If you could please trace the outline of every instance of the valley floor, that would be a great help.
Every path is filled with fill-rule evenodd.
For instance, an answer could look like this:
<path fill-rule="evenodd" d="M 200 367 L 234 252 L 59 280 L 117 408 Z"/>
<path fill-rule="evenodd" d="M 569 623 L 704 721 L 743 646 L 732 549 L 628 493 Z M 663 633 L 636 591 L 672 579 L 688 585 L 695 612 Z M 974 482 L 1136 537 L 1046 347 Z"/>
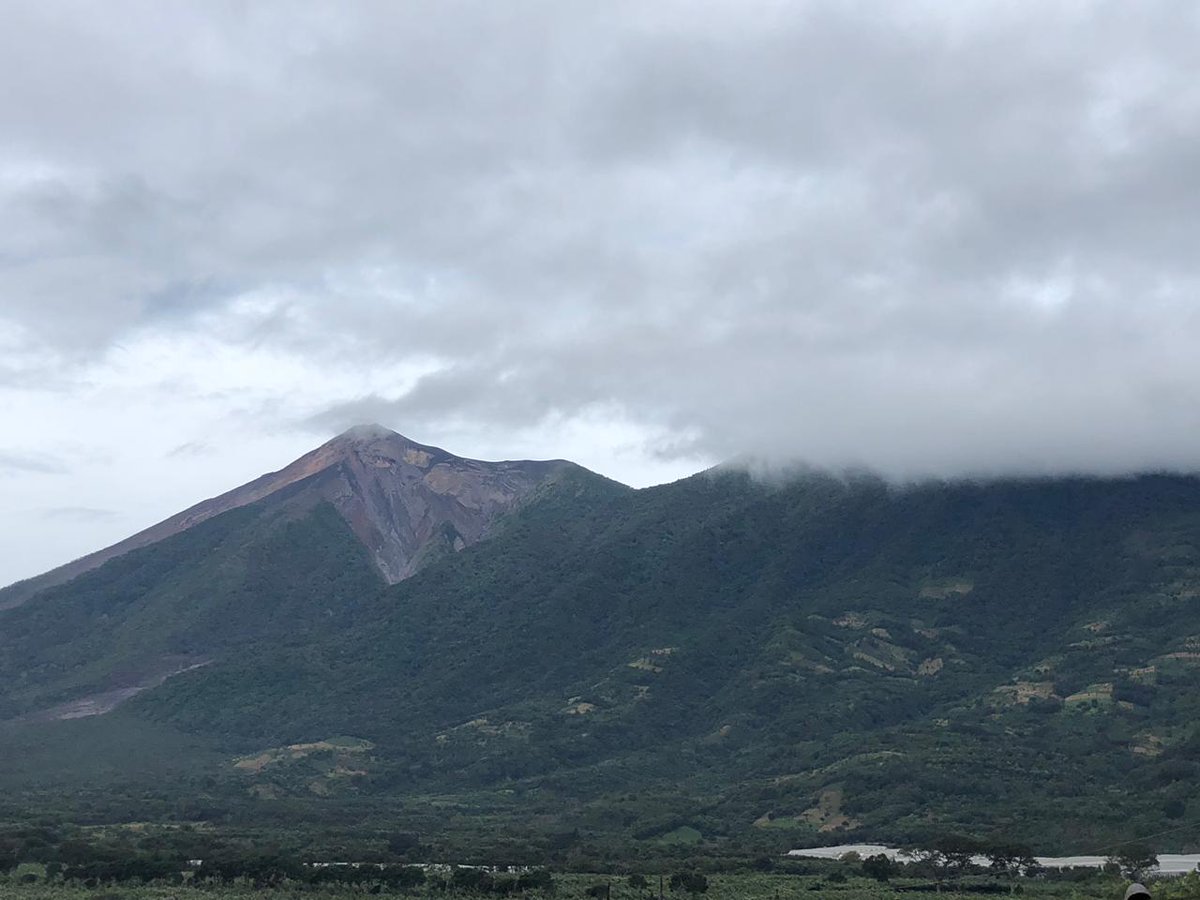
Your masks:
<path fill-rule="evenodd" d="M 880 900 L 899 896 L 914 900 L 1010 896 L 1007 888 L 993 882 L 992 893 L 964 892 L 948 887 L 941 892 L 920 890 L 916 882 L 902 881 L 892 884 L 880 884 L 861 878 L 851 878 L 845 882 L 831 882 L 824 876 L 743 874 L 709 876 L 709 888 L 705 894 L 665 893 L 666 900 L 809 900 L 814 897 L 834 897 L 843 900 Z M 248 885 L 191 887 L 174 885 L 118 886 L 91 888 L 76 885 L 29 883 L 0 879 L 0 895 L 7 900 L 200 900 L 233 900 L 237 898 L 339 900 L 362 897 L 369 892 L 362 887 L 319 887 L 291 886 L 260 890 Z M 1018 884 L 1019 897 L 1069 900 L 1120 900 L 1127 883 L 1114 878 L 1100 877 L 1078 883 L 1023 880 Z M 593 900 L 588 890 L 600 885 L 611 885 L 612 900 L 653 900 L 658 897 L 656 876 L 652 879 L 654 891 L 630 888 L 625 877 L 589 874 L 557 875 L 553 900 Z M 1200 897 L 1200 880 L 1192 877 L 1160 881 L 1150 886 L 1155 900 L 1193 900 Z M 466 900 L 477 895 L 440 889 L 422 889 L 379 896 L 409 897 L 418 900 Z"/>

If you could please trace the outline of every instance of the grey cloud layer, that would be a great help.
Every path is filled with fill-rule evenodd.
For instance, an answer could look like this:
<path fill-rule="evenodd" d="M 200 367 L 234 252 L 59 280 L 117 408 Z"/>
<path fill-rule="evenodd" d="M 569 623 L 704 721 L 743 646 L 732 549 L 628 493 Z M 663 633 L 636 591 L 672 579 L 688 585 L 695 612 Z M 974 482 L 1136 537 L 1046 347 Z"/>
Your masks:
<path fill-rule="evenodd" d="M 431 369 L 410 391 L 365 390 L 314 419 L 320 427 L 377 417 L 418 436 L 451 422 L 514 429 L 600 405 L 673 434 L 661 452 L 793 456 L 824 465 L 868 465 L 898 474 L 1200 467 L 1200 255 L 1200 70 L 1198 13 L 1183 4 L 1110 2 L 859 5 L 851 2 L 678 4 L 440 3 L 123 5 L 120 18 L 89 4 L 26 4 L 0 39 L 0 77 L 20 88 L 0 96 L 0 323 L 66 368 L 136 333 L 206 328 L 223 338 L 366 366 L 412 359 Z M 30 372 L 0 362 L 0 381 Z M 251 297 L 253 314 L 228 314 Z"/>

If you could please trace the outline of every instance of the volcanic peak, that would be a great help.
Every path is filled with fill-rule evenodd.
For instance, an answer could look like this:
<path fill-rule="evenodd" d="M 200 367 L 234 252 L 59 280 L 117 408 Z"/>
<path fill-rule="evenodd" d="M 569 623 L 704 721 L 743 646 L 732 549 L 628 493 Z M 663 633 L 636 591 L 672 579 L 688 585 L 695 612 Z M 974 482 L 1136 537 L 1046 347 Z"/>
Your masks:
<path fill-rule="evenodd" d="M 574 465 L 563 460 L 486 462 L 462 458 L 436 447 L 423 445 L 378 424 L 362 424 L 351 428 L 283 468 L 200 503 L 114 545 L 0 592 L 0 609 L 21 604 L 46 587 L 62 583 L 130 551 L 148 546 L 231 510 L 262 502 L 287 502 L 293 509 L 307 509 L 320 502 L 331 503 L 370 553 L 382 577 L 390 583 L 405 579 L 442 550 L 457 551 L 487 536 L 498 519 L 518 506 L 533 490 Z"/>
<path fill-rule="evenodd" d="M 312 489 L 335 506 L 363 544 L 371 551 L 380 572 L 391 583 L 413 574 L 431 556 L 443 550 L 459 550 L 487 536 L 496 520 L 516 507 L 533 489 L 572 465 L 563 461 L 486 462 L 462 458 L 436 447 L 420 444 L 378 425 L 361 425 L 348 430 L 300 459 L 273 477 L 281 484 L 291 484 L 313 477 Z"/>

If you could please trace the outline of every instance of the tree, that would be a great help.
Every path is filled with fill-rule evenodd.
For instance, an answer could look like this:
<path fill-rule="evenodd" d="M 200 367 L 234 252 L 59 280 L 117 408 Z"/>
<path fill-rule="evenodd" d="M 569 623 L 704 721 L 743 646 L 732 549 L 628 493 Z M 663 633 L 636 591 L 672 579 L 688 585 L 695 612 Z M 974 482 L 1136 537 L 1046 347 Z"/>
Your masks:
<path fill-rule="evenodd" d="M 1158 859 L 1153 850 L 1146 845 L 1140 844 L 1130 844 L 1116 854 L 1110 856 L 1109 861 L 1115 863 L 1120 869 L 1123 875 L 1132 880 L 1139 880 L 1145 872 L 1158 866 Z"/>
<path fill-rule="evenodd" d="M 1024 845 L 1012 844 L 1001 844 L 992 847 L 983 853 L 989 858 L 990 867 L 994 872 L 1012 877 L 1016 877 L 1023 874 L 1031 874 L 1038 866 L 1031 849 Z"/>
<path fill-rule="evenodd" d="M 680 872 L 672 875 L 669 883 L 672 891 L 682 889 L 694 895 L 706 892 L 708 888 L 708 880 L 703 874 L 692 872 Z"/>
<path fill-rule="evenodd" d="M 524 891 L 536 890 L 551 893 L 555 890 L 555 885 L 552 875 L 547 869 L 539 868 L 522 873 L 519 877 L 517 884 L 519 890 Z"/>
<path fill-rule="evenodd" d="M 904 853 L 911 862 L 911 867 L 923 876 L 932 877 L 940 881 L 944 876 L 946 865 L 945 856 L 938 850 L 922 847 L 907 847 Z"/>
<path fill-rule="evenodd" d="M 883 853 L 868 856 L 862 863 L 862 870 L 863 874 L 881 883 L 887 882 L 896 872 L 898 865 Z"/>
<path fill-rule="evenodd" d="M 979 841 L 968 836 L 962 835 L 946 835 L 934 842 L 934 848 L 942 857 L 944 866 L 948 875 L 955 876 L 962 875 L 972 863 L 975 856 L 981 853 L 982 848 Z"/>
<path fill-rule="evenodd" d="M 383 870 L 382 881 L 387 885 L 403 889 L 419 887 L 425 884 L 427 877 L 424 870 L 415 866 L 389 866 Z"/>
<path fill-rule="evenodd" d="M 985 854 L 989 860 L 992 871 L 998 875 L 1008 877 L 1012 882 L 1010 889 L 1014 893 L 1016 889 L 1015 879 L 1022 875 L 1028 876 L 1034 874 L 1039 868 L 1038 864 L 1032 853 L 1031 849 L 1023 845 L 1013 844 L 999 844 L 988 849 Z"/>
<path fill-rule="evenodd" d="M 454 870 L 451 879 L 451 886 L 455 889 L 478 893 L 490 891 L 493 883 L 492 875 L 483 869 L 468 867 L 459 867 Z"/>
<path fill-rule="evenodd" d="M 906 852 L 916 868 L 935 878 L 939 883 L 961 876 L 973 862 L 974 858 L 981 850 L 981 845 L 976 839 L 962 835 L 945 835 L 933 841 L 931 847 L 912 848 Z"/>

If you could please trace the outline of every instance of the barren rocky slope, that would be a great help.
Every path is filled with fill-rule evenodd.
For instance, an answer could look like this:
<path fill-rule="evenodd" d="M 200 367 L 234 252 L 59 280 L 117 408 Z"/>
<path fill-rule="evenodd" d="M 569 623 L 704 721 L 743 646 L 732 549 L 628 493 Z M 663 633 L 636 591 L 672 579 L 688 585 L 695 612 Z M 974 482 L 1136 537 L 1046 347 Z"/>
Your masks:
<path fill-rule="evenodd" d="M 68 581 L 130 551 L 149 546 L 228 511 L 253 504 L 299 482 L 312 479 L 306 488 L 317 498 L 330 501 L 371 553 L 381 575 L 391 584 L 412 575 L 431 556 L 444 549 L 460 550 L 484 537 L 496 519 L 511 510 L 534 489 L 574 465 L 563 460 L 485 462 L 458 457 L 436 447 L 422 445 L 376 424 L 354 427 L 283 468 L 188 509 L 118 543 L 36 577 L 0 590 L 0 610 L 20 605 L 40 591 Z"/>

